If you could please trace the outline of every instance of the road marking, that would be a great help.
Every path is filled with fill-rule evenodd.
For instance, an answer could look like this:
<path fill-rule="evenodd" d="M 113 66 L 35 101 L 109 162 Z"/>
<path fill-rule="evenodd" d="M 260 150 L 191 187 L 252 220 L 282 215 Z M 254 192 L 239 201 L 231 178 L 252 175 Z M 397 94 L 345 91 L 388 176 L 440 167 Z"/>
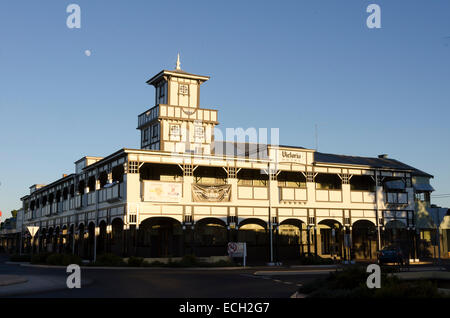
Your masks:
<path fill-rule="evenodd" d="M 281 280 L 273 279 L 273 281 L 278 282 L 278 283 L 283 282 Z"/>

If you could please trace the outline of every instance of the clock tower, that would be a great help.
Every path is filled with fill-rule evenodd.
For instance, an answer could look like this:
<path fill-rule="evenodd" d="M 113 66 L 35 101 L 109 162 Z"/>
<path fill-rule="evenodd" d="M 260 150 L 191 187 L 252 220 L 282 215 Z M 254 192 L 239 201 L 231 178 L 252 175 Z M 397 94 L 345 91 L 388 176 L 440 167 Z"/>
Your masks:
<path fill-rule="evenodd" d="M 163 70 L 148 80 L 146 83 L 155 87 L 155 106 L 138 116 L 138 128 L 141 132 L 141 149 L 145 149 L 175 152 L 187 152 L 199 154 L 211 154 L 213 150 L 214 138 L 214 127 L 218 124 L 217 117 L 217 110 L 200 108 L 200 85 L 209 80 L 208 76 L 197 75 L 185 72 L 181 69 L 179 53 L 175 70 Z"/>

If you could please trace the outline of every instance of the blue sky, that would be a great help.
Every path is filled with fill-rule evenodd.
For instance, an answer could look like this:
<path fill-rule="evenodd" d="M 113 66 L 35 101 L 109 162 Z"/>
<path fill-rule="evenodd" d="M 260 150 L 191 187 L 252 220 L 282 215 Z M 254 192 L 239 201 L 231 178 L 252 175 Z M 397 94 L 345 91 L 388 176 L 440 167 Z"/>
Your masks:
<path fill-rule="evenodd" d="M 315 148 L 314 125 L 318 125 L 319 151 L 351 155 L 374 156 L 383 153 L 434 175 L 435 194 L 450 194 L 450 124 L 450 1 L 443 1 L 214 1 L 61 1 L 42 1 L 0 0 L 0 210 L 8 216 L 10 210 L 20 207 L 20 197 L 28 193 L 30 184 L 49 183 L 74 170 L 73 162 L 85 155 L 107 155 L 123 147 L 139 148 L 139 135 L 136 129 L 137 115 L 154 105 L 154 89 L 144 83 L 161 69 L 174 69 L 177 51 L 181 54 L 181 66 L 186 71 L 212 77 L 202 86 L 201 107 L 219 109 L 220 127 L 280 127 L 280 143 Z M 71 2 L 81 6 L 81 29 L 68 29 L 66 8 Z M 381 29 L 368 29 L 366 8 L 371 2 L 381 6 Z M 432 200 L 437 204 L 450 207 L 450 198 Z M 85 50 L 91 50 L 91 56 L 85 56 Z"/>

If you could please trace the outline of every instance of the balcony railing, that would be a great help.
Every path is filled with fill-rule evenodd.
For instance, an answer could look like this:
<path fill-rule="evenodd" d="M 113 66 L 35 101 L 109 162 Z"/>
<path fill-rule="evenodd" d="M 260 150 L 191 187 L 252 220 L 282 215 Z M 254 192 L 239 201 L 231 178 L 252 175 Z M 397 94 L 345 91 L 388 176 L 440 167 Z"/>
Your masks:
<path fill-rule="evenodd" d="M 89 192 L 87 195 L 87 206 L 92 205 L 96 203 L 96 192 Z"/>
<path fill-rule="evenodd" d="M 307 199 L 307 190 L 304 188 L 284 187 L 279 187 L 280 193 L 280 201 L 306 201 Z"/>
<path fill-rule="evenodd" d="M 201 108 L 185 107 L 161 104 L 151 108 L 146 112 L 138 116 L 138 128 L 143 126 L 150 122 L 155 120 L 159 118 L 174 118 L 196 120 L 200 120 L 204 122 L 212 122 L 217 123 L 217 110 L 214 110 Z"/>
<path fill-rule="evenodd" d="M 342 191 L 340 190 L 326 190 L 316 189 L 316 201 L 329 202 L 341 202 L 342 200 Z"/>
<path fill-rule="evenodd" d="M 351 202 L 354 203 L 375 203 L 375 192 L 361 191 L 351 191 Z"/>
<path fill-rule="evenodd" d="M 43 207 L 42 208 L 42 215 L 47 216 L 49 216 L 51 213 L 51 206 L 48 204 Z"/>
<path fill-rule="evenodd" d="M 387 192 L 385 193 L 386 203 L 393 204 L 407 204 L 408 202 L 408 193 L 404 192 Z"/>
<path fill-rule="evenodd" d="M 76 195 L 74 198 L 74 208 L 77 209 L 81 209 L 82 207 L 82 195 Z"/>
<path fill-rule="evenodd" d="M 138 128 L 158 118 L 159 114 L 159 106 L 155 106 L 146 112 L 138 116 Z"/>
<path fill-rule="evenodd" d="M 119 196 L 121 195 L 120 186 L 122 184 L 117 183 L 107 188 L 106 189 L 106 199 L 108 202 L 112 202 L 120 200 L 121 197 Z"/>

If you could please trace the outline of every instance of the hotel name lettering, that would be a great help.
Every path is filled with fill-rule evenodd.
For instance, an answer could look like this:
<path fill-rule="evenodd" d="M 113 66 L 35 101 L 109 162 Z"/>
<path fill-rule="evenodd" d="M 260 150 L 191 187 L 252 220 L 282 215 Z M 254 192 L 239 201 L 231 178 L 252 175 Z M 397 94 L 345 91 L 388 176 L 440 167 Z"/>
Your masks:
<path fill-rule="evenodd" d="M 282 158 L 285 159 L 297 159 L 301 160 L 302 159 L 302 155 L 301 153 L 297 153 L 288 151 L 282 151 Z"/>
<path fill-rule="evenodd" d="M 283 162 L 302 163 L 302 164 L 306 163 L 306 154 L 302 152 L 289 151 L 285 150 L 279 150 L 278 153 L 278 162 Z"/>

